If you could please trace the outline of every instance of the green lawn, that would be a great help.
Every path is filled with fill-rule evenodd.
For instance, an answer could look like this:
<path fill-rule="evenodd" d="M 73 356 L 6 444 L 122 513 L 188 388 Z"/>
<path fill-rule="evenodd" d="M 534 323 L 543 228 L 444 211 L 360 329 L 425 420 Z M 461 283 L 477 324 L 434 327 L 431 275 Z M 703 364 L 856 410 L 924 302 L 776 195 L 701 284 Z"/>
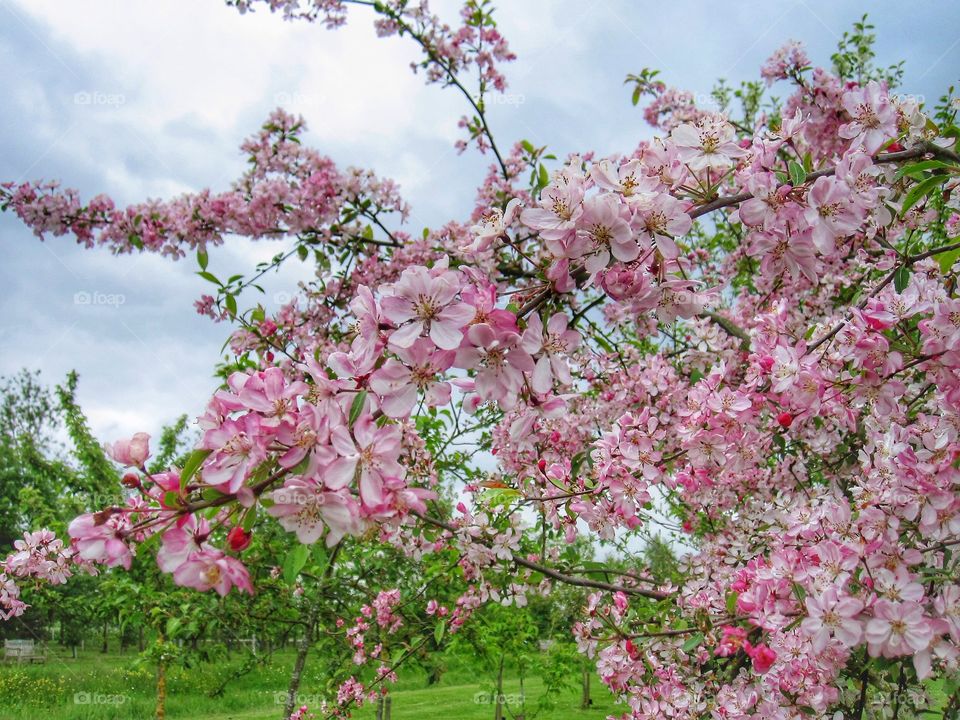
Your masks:
<path fill-rule="evenodd" d="M 43 665 L 0 665 L 0 720 L 153 720 L 155 703 L 153 671 L 136 663 L 136 655 L 120 656 L 86 652 L 77 660 L 52 657 Z M 168 675 L 167 717 L 171 720 L 278 720 L 282 714 L 282 701 L 293 660 L 292 653 L 280 653 L 269 663 L 231 684 L 223 697 L 211 698 L 207 693 L 240 664 L 239 660 L 198 667 L 192 670 L 172 670 Z M 429 687 L 418 673 L 403 675 L 392 695 L 392 720 L 493 720 L 494 708 L 484 691 L 490 689 L 476 673 L 465 667 L 452 667 L 439 684 Z M 542 718 L 553 720 L 600 720 L 612 713 L 622 713 L 596 679 L 594 683 L 594 706 L 589 710 L 580 710 L 579 677 L 577 686 L 557 696 L 553 707 L 536 712 L 542 684 L 536 679 L 526 681 L 527 719 Z M 301 692 L 307 699 L 317 696 L 308 664 Z M 359 720 L 374 720 L 374 708 L 368 705 L 357 710 L 354 715 Z M 519 696 L 519 681 L 506 682 L 504 695 Z"/>

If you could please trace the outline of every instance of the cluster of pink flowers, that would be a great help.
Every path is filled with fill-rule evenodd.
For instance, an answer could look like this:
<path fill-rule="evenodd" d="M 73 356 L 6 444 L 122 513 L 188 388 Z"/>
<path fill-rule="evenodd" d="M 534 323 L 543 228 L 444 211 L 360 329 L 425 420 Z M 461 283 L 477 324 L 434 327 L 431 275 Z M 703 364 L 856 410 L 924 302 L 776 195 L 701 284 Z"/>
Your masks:
<path fill-rule="evenodd" d="M 398 196 L 395 184 L 379 180 L 369 172 L 353 169 L 339 171 L 331 160 L 302 145 L 299 138 L 305 127 L 302 119 L 277 109 L 264 124 L 260 132 L 245 141 L 242 147 L 251 166 L 231 191 L 215 194 L 203 191 L 164 202 L 154 200 L 120 209 L 109 198 L 101 194 L 83 205 L 76 189 L 61 189 L 57 182 L 3 183 L 0 187 L 0 208 L 11 210 L 40 237 L 72 234 L 78 242 L 88 247 L 98 244 L 108 246 L 115 254 L 143 250 L 158 252 L 173 258 L 183 257 L 187 251 L 222 244 L 228 235 L 273 239 L 308 233 L 333 243 L 341 237 L 360 236 L 363 228 L 357 221 L 339 223 L 335 234 L 329 229 L 353 203 L 362 198 L 374 209 L 370 212 L 407 214 L 408 209 Z"/>
<path fill-rule="evenodd" d="M 17 582 L 27 580 L 43 582 L 56 585 L 65 583 L 79 562 L 71 548 L 64 546 L 63 542 L 47 529 L 34 532 L 25 532 L 23 538 L 14 541 L 14 551 L 0 562 L 0 618 L 5 620 L 22 615 L 29 606 L 20 598 L 21 594 Z"/>

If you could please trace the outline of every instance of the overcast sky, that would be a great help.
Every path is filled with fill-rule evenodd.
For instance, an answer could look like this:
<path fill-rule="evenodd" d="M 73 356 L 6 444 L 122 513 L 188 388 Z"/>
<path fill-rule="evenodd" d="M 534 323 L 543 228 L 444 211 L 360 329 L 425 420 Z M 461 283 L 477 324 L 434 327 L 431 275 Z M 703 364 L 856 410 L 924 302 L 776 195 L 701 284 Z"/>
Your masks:
<path fill-rule="evenodd" d="M 343 166 L 362 166 L 398 180 L 413 209 L 411 231 L 466 217 L 488 159 L 452 151 L 464 102 L 453 92 L 425 85 L 408 70 L 416 50 L 404 39 L 376 39 L 365 8 L 353 8 L 347 27 L 334 32 L 303 23 L 286 23 L 264 11 L 243 17 L 217 0 L 0 0 L 0 181 L 59 178 L 87 199 L 103 191 L 122 204 L 210 187 L 222 191 L 245 167 L 237 147 L 278 104 L 304 115 L 311 128 L 306 140 Z M 907 61 L 903 91 L 935 99 L 960 76 L 960 4 L 939 1 L 854 3 L 824 0 L 709 3 L 699 0 L 652 2 L 633 0 L 500 0 L 499 23 L 519 59 L 505 68 L 515 103 L 491 106 L 490 120 L 502 148 L 522 137 L 562 155 L 572 151 L 624 152 L 650 133 L 623 84 L 625 73 L 656 66 L 667 83 L 706 95 L 719 75 L 733 82 L 756 78 L 761 62 L 787 39 L 804 40 L 813 61 L 826 64 L 839 36 L 870 6 L 882 62 Z M 80 372 L 80 399 L 100 440 L 113 440 L 142 429 L 153 433 L 182 412 L 198 414 L 215 384 L 211 374 L 227 329 L 195 314 L 192 301 L 207 290 L 192 261 L 175 262 L 151 255 L 113 257 L 104 249 L 84 250 L 65 237 L 39 242 L 11 214 L 0 215 L 0 375 L 25 367 L 40 368 L 47 383 L 59 382 L 71 368 Z M 282 249 L 277 243 L 232 240 L 210 253 L 210 268 L 217 273 L 251 267 Z M 295 267 L 268 282 L 268 297 L 291 288 L 306 270 Z M 433 2 L 435 10 L 455 21 L 454 2 Z"/>

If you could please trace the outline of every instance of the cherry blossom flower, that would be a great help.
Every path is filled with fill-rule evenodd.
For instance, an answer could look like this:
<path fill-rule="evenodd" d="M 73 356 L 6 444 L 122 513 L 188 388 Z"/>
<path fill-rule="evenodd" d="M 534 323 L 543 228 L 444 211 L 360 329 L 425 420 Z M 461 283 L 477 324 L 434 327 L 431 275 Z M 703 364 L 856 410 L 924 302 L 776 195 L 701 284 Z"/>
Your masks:
<path fill-rule="evenodd" d="M 107 446 L 106 449 L 111 458 L 122 465 L 136 467 L 141 467 L 150 455 L 149 446 L 150 435 L 143 432 L 138 432 L 130 439 L 117 441 L 111 446 Z"/>
<path fill-rule="evenodd" d="M 218 427 L 205 431 L 200 447 L 213 451 L 204 464 L 201 477 L 206 484 L 216 487 L 227 493 L 236 493 L 256 466 L 266 458 L 265 438 L 262 432 L 263 425 L 259 417 L 253 414 L 247 414 L 237 420 L 227 419 Z"/>
<path fill-rule="evenodd" d="M 871 657 L 881 656 L 889 658 L 912 654 L 927 648 L 933 637 L 933 632 L 920 604 L 912 601 L 898 603 L 883 599 L 876 601 L 873 607 L 873 617 L 866 623 L 865 636 Z"/>
<path fill-rule="evenodd" d="M 174 581 L 179 585 L 202 591 L 213 589 L 221 596 L 225 596 L 233 586 L 252 595 L 253 589 L 249 573 L 243 563 L 217 549 L 207 549 L 191 553 L 183 563 L 178 566 L 173 575 Z"/>
<path fill-rule="evenodd" d="M 370 413 L 360 415 L 351 429 L 341 425 L 333 429 L 331 437 L 333 445 L 340 457 L 334 461 L 322 475 L 323 484 L 331 490 L 338 490 L 347 486 L 358 476 L 360 497 L 364 504 L 371 507 L 379 506 L 383 501 L 383 483 L 385 477 L 404 477 L 404 468 L 397 461 L 400 454 L 400 429 L 393 425 L 378 426 Z"/>
<path fill-rule="evenodd" d="M 179 520 L 174 526 L 165 531 L 161 537 L 161 543 L 157 555 L 157 562 L 161 570 L 168 573 L 173 572 L 186 561 L 190 554 L 210 548 L 206 541 L 212 531 L 208 522 L 204 517 L 199 520 L 193 515 L 187 515 Z"/>
<path fill-rule="evenodd" d="M 459 288 L 455 272 L 447 271 L 436 275 L 421 266 L 405 269 L 399 281 L 391 286 L 381 303 L 384 317 L 398 326 L 389 339 L 391 346 L 398 348 L 408 348 L 425 332 L 437 347 L 446 350 L 452 350 L 458 348 L 463 336 L 462 328 L 474 317 L 475 309 L 467 303 L 454 301 Z"/>
<path fill-rule="evenodd" d="M 336 491 L 326 490 L 314 479 L 294 476 L 286 479 L 283 486 L 269 494 L 273 504 L 267 508 L 268 514 L 277 518 L 284 529 L 295 533 L 300 543 L 313 544 L 326 532 L 326 543 L 329 548 L 335 545 L 346 535 L 358 535 L 362 528 L 357 504 L 345 489 Z"/>
<path fill-rule="evenodd" d="M 582 187 L 579 183 L 572 183 L 565 180 L 556 181 L 544 189 L 541 195 L 539 206 L 524 208 L 520 215 L 520 221 L 528 227 L 537 230 L 542 238 L 548 241 L 561 240 L 576 229 L 580 216 L 585 211 L 582 204 L 584 195 Z"/>
<path fill-rule="evenodd" d="M 540 316 L 535 314 L 530 317 L 527 328 L 523 333 L 521 347 L 532 356 L 543 353 L 537 360 L 531 379 L 532 388 L 537 392 L 543 394 L 552 390 L 554 378 L 562 385 L 569 385 L 572 381 L 567 358 L 580 342 L 580 334 L 568 328 L 569 317 L 562 313 L 555 313 L 548 322 L 545 334 Z"/>
<path fill-rule="evenodd" d="M 897 117 L 896 112 L 889 99 L 886 91 L 877 81 L 870 81 L 865 87 L 852 89 L 843 94 L 842 103 L 843 107 L 852 119 L 850 123 L 841 126 L 838 130 L 839 136 L 851 140 L 851 148 L 855 149 L 861 146 L 867 154 L 875 154 L 887 140 L 897 135 Z"/>
<path fill-rule="evenodd" d="M 695 124 L 681 124 L 671 132 L 670 139 L 678 149 L 682 159 L 695 174 L 707 169 L 725 171 L 734 165 L 735 160 L 746 156 L 747 152 L 735 142 L 735 134 L 733 126 L 722 117 L 703 117 Z"/>
<path fill-rule="evenodd" d="M 513 406 L 524 379 L 523 372 L 534 373 L 535 366 L 531 357 L 522 347 L 520 333 L 496 328 L 486 324 L 472 325 L 466 335 L 464 344 L 456 353 L 455 366 L 476 369 L 475 390 L 482 399 L 498 401 L 508 408 Z"/>
<path fill-rule="evenodd" d="M 418 338 L 410 348 L 397 348 L 396 352 L 400 360 L 390 359 L 370 377 L 370 388 L 380 396 L 384 413 L 390 417 L 399 418 L 408 416 L 415 406 L 419 392 L 424 392 L 424 399 L 427 405 L 432 407 L 446 404 L 450 401 L 451 385 L 437 378 L 452 366 L 456 355 L 454 351 L 437 349 L 427 338 Z"/>
<path fill-rule="evenodd" d="M 643 199 L 634 204 L 636 211 L 632 225 L 638 230 L 641 238 L 649 239 L 658 249 L 661 255 L 668 259 L 676 259 L 680 253 L 673 238 L 682 236 L 689 232 L 692 226 L 692 220 L 685 210 L 685 204 L 666 193 L 657 193 L 649 199 Z"/>
<path fill-rule="evenodd" d="M 68 532 L 80 558 L 89 561 L 103 564 L 109 567 L 123 566 L 126 570 L 130 568 L 133 554 L 125 539 L 129 524 L 125 514 L 118 512 L 103 511 L 99 513 L 90 513 L 79 516 L 68 525 Z"/>
<path fill-rule="evenodd" d="M 583 212 L 579 220 L 576 238 L 578 242 L 562 250 L 555 244 L 549 246 L 556 256 L 563 256 L 575 258 L 586 255 L 586 268 L 592 275 L 606 267 L 609 262 L 611 253 L 619 260 L 628 261 L 636 259 L 640 251 L 629 223 L 629 211 L 612 193 L 606 193 L 586 199 L 583 204 Z"/>
<path fill-rule="evenodd" d="M 812 645 L 816 653 L 823 653 L 831 637 L 835 638 L 846 647 L 851 648 L 860 643 L 863 633 L 863 626 L 858 618 L 864 607 L 863 602 L 853 597 L 839 595 L 834 587 L 830 587 L 822 594 L 818 596 L 807 595 L 804 600 L 808 615 L 801 623 L 802 630 L 811 638 Z"/>

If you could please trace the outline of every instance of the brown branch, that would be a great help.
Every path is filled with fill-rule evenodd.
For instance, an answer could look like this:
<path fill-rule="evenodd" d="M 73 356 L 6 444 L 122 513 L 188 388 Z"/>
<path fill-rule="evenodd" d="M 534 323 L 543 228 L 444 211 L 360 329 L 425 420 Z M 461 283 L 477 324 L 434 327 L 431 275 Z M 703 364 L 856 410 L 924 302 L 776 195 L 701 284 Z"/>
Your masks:
<path fill-rule="evenodd" d="M 549 567 L 531 561 L 517 553 L 512 553 L 512 561 L 516 564 L 542 574 L 562 583 L 581 587 L 593 588 L 613 592 L 622 592 L 626 594 L 646 597 L 651 599 L 660 600 L 670 598 L 670 594 L 655 591 L 612 584 L 566 574 Z M 430 524 L 456 534 L 459 529 L 440 519 L 412 511 L 415 516 Z"/>

